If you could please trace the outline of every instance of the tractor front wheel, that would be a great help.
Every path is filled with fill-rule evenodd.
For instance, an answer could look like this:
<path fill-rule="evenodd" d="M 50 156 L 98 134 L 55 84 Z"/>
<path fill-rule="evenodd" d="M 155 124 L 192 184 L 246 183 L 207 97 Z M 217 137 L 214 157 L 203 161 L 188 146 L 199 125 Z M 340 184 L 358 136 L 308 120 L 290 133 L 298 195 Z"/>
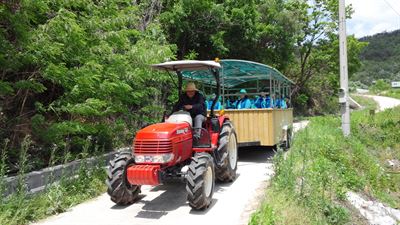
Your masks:
<path fill-rule="evenodd" d="M 236 174 L 238 157 L 238 151 L 237 138 L 236 133 L 231 122 L 226 120 L 223 125 L 219 138 L 217 151 L 222 155 L 222 159 L 221 166 L 217 168 L 216 173 L 217 179 L 223 182 L 228 182 L 232 181 L 236 178 Z"/>
<path fill-rule="evenodd" d="M 108 176 L 106 181 L 107 187 L 107 192 L 110 196 L 112 201 L 119 205 L 128 205 L 134 203 L 138 196 L 140 192 L 140 186 L 136 185 L 132 185 L 128 182 L 126 174 L 127 167 L 134 164 L 133 158 L 131 152 L 122 152 L 112 160 L 110 161 L 107 173 Z"/>
<path fill-rule="evenodd" d="M 189 204 L 192 208 L 198 210 L 202 210 L 208 208 L 211 203 L 214 190 L 215 180 L 214 165 L 213 158 L 207 153 L 196 153 L 192 159 L 189 168 L 186 178 L 186 189 L 188 194 L 188 198 Z"/>

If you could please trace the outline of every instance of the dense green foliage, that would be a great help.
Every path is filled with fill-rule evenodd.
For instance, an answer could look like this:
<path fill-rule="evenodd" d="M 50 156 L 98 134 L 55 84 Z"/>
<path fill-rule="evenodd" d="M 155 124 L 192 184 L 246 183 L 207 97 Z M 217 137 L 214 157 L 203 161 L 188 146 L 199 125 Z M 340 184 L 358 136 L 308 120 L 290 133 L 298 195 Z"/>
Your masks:
<path fill-rule="evenodd" d="M 395 30 L 397 31 L 380 33 L 375 35 L 361 38 L 360 41 L 368 43 L 368 46 L 361 52 L 360 56 L 362 60 L 362 66 L 359 72 L 355 73 L 351 80 L 360 82 L 362 84 L 369 86 L 375 81 L 379 79 L 383 79 L 387 82 L 394 81 L 400 81 L 400 30 Z"/>
<path fill-rule="evenodd" d="M 232 0 L 222 1 L 205 0 L 201 1 L 195 0 L 180 0 L 168 8 L 164 9 L 160 17 L 160 21 L 164 25 L 170 41 L 178 46 L 178 58 L 181 59 L 189 57 L 194 54 L 201 59 L 212 59 L 216 57 L 225 58 L 234 58 L 252 60 L 267 63 L 281 69 L 285 68 L 291 60 L 292 54 L 295 30 L 295 22 L 292 17 L 295 12 L 289 11 L 290 4 L 282 0 L 275 1 L 267 0 L 263 1 L 245 0 Z"/>
<path fill-rule="evenodd" d="M 347 208 L 345 202 L 345 193 L 349 190 L 362 191 L 367 195 L 386 203 L 395 208 L 399 208 L 400 178 L 399 171 L 395 171 L 388 165 L 387 160 L 400 159 L 400 151 L 398 130 L 400 129 L 400 108 L 394 108 L 371 116 L 368 110 L 352 113 L 352 136 L 344 139 L 340 126 L 340 118 L 332 116 L 318 117 L 312 118 L 308 127 L 304 130 L 297 133 L 291 150 L 286 156 L 281 152 L 276 155 L 274 159 L 276 163 L 276 175 L 273 179 L 271 187 L 267 192 L 267 198 L 261 210 L 253 217 L 252 224 L 273 224 L 271 223 L 262 223 L 263 219 L 260 215 L 264 214 L 275 215 L 276 224 L 343 224 L 347 222 L 355 224 L 358 218 L 351 213 L 351 209 Z"/>
<path fill-rule="evenodd" d="M 93 1 L 87 0 L 19 0 L 4 2 L 0 7 L 0 141 L 9 140 L 10 151 L 8 155 L 10 172 L 18 170 L 17 150 L 25 135 L 31 135 L 33 143 L 27 154 L 36 156 L 29 167 L 33 169 L 47 165 L 53 145 L 60 151 L 67 146 L 75 156 L 80 153 L 85 139 L 90 135 L 93 146 L 99 145 L 108 150 L 120 145 L 129 145 L 136 130 L 145 124 L 157 121 L 176 97 L 176 81 L 167 74 L 150 70 L 149 64 L 175 59 L 192 59 L 235 58 L 252 60 L 274 66 L 290 77 L 296 84 L 292 94 L 297 113 L 310 114 L 333 113 L 339 109 L 335 97 L 338 86 L 337 0 L 318 0 L 313 4 L 304 0 L 248 0 L 173 0 L 169 1 L 153 0 L 138 1 L 118 0 Z M 349 36 L 349 50 L 350 74 L 359 67 L 358 53 L 364 45 Z M 350 17 L 352 9 L 347 9 Z"/>
<path fill-rule="evenodd" d="M 167 75 L 150 70 L 149 65 L 173 57 L 173 48 L 167 43 L 158 23 L 150 24 L 144 32 L 138 28 L 142 13 L 140 6 L 126 0 L 101 1 L 97 2 L 80 0 L 68 1 L 46 1 L 20 0 L 0 5 L 0 50 L 1 91 L 0 95 L 1 109 L 1 128 L 0 137 L 10 139 L 10 146 L 15 149 L 25 135 L 30 134 L 33 138 L 33 146 L 29 153 L 48 160 L 50 151 L 41 148 L 48 149 L 53 143 L 59 146 L 70 145 L 72 150 L 79 153 L 84 139 L 88 136 L 93 136 L 93 141 L 110 149 L 112 145 L 125 144 L 131 141 L 134 131 L 144 123 L 160 119 L 163 109 L 172 86 Z M 10 158 L 14 160 L 16 151 L 10 151 Z"/>

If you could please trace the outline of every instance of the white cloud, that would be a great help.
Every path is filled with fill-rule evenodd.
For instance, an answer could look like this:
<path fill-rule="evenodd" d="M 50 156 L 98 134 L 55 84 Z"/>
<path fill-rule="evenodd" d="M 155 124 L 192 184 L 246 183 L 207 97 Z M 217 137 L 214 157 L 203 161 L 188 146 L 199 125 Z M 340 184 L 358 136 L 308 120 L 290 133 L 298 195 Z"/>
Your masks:
<path fill-rule="evenodd" d="M 400 13 L 400 0 L 380 0 L 346 0 L 346 5 L 352 4 L 355 11 L 351 19 L 347 21 L 347 34 L 355 34 L 356 37 L 362 37 L 367 35 L 371 35 L 382 32 L 387 31 L 392 31 L 400 28 L 400 16 L 396 13 Z M 393 9 L 390 7 L 392 5 Z"/>

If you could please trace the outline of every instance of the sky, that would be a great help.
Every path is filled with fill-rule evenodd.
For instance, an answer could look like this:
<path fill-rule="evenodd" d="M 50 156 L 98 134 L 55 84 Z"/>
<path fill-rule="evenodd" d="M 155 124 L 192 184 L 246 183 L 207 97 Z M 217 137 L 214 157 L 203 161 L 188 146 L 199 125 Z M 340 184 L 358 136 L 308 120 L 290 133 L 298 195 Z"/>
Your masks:
<path fill-rule="evenodd" d="M 353 8 L 355 11 L 350 20 L 347 20 L 346 26 L 348 35 L 353 34 L 358 38 L 379 33 L 386 31 L 391 31 L 395 30 L 400 29 L 400 0 L 345 0 L 346 5 L 352 4 Z"/>

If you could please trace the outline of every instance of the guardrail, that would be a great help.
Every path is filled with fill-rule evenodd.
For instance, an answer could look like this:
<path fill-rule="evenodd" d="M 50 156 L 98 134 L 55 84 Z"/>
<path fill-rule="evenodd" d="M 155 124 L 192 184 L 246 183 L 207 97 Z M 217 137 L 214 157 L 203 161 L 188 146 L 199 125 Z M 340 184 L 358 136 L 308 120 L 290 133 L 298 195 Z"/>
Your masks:
<path fill-rule="evenodd" d="M 131 149 L 128 147 L 126 148 L 122 148 L 102 155 L 85 159 L 77 160 L 61 165 L 45 168 L 41 170 L 32 172 L 25 174 L 23 178 L 27 193 L 32 194 L 42 191 L 47 186 L 60 181 L 64 177 L 72 177 L 76 175 L 79 170 L 82 163 L 84 162 L 88 168 L 93 167 L 102 163 L 105 167 L 112 158 L 119 152 L 129 150 Z M 13 176 L 11 177 L 6 177 L 4 181 L 5 189 L 4 197 L 16 192 L 18 188 L 19 184 L 19 176 Z"/>

